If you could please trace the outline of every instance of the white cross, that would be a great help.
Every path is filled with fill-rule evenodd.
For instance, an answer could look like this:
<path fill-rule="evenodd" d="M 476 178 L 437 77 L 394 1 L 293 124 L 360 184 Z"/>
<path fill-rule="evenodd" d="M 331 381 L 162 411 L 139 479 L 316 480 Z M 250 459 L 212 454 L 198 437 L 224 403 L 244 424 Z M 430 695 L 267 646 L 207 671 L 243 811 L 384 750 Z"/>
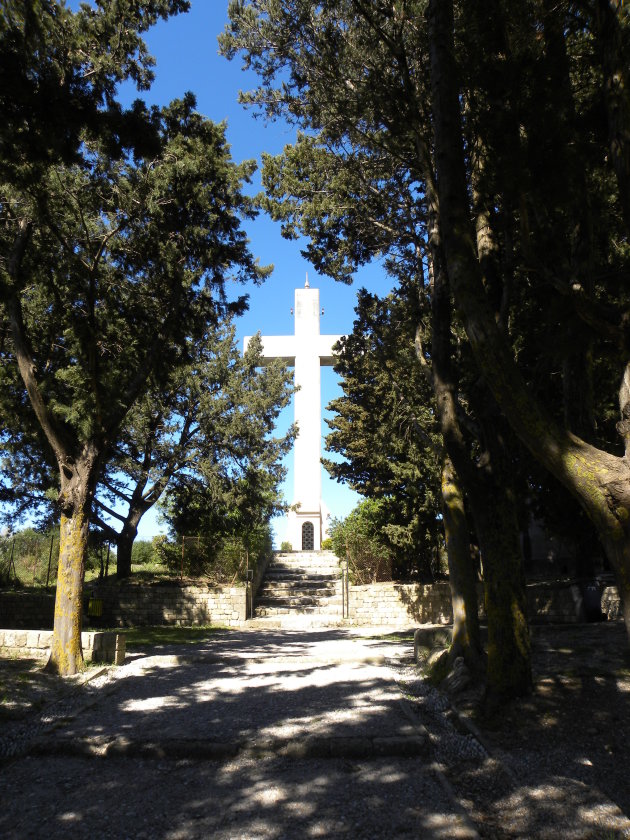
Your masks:
<path fill-rule="evenodd" d="M 295 551 L 309 547 L 309 521 L 313 527 L 313 549 L 319 551 L 325 526 L 325 518 L 322 511 L 321 488 L 321 402 L 320 367 L 333 365 L 333 346 L 342 335 L 320 335 L 320 316 L 319 289 L 309 288 L 308 277 L 304 289 L 295 289 L 294 336 L 262 336 L 262 355 L 265 360 L 280 358 L 286 363 L 294 366 L 294 383 L 299 388 L 294 397 L 295 421 L 298 427 L 298 432 L 294 445 L 294 494 L 293 505 L 299 505 L 297 513 L 290 514 L 289 539 Z M 251 337 L 245 337 L 245 348 Z"/>

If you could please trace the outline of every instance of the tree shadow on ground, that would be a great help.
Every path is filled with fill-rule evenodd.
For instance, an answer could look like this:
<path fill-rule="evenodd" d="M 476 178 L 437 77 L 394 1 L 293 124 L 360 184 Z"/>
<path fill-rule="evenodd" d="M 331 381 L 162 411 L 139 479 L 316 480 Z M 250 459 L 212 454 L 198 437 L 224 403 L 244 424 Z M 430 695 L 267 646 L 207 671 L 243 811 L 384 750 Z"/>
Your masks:
<path fill-rule="evenodd" d="M 393 735 L 402 725 L 397 690 L 370 660 L 352 667 L 352 633 L 337 630 L 313 632 L 230 633 L 194 646 L 165 645 L 154 655 L 130 664 L 129 675 L 113 683 L 93 704 L 49 736 L 60 745 L 58 754 L 34 756 L 4 766 L 0 834 L 6 838 L 39 837 L 146 837 L 176 840 L 244 838 L 363 837 L 467 837 L 460 821 L 429 768 L 429 757 L 347 756 L 325 759 L 244 753 L 219 761 L 161 757 L 78 758 L 67 746 L 88 740 L 105 748 L 113 741 L 161 744 L 175 738 L 237 742 L 279 736 L 294 740 L 316 732 L 323 738 L 361 737 L 367 732 Z M 487 837 L 614 837 L 615 814 L 602 814 L 600 791 L 628 813 L 628 789 L 620 790 L 628 735 L 630 679 L 617 646 L 617 628 L 543 628 L 534 632 L 535 693 L 492 720 L 481 721 L 484 736 L 514 773 L 519 783 L 491 787 L 489 761 L 452 761 L 451 770 L 475 804 L 477 821 Z M 312 642 L 318 642 L 318 657 L 312 657 Z"/>
<path fill-rule="evenodd" d="M 532 657 L 535 689 L 530 696 L 515 701 L 490 718 L 478 717 L 476 721 L 487 743 L 514 773 L 520 783 L 520 787 L 501 790 L 485 796 L 486 807 L 505 836 L 525 837 L 544 836 L 544 824 L 554 824 L 554 813 L 572 811 L 576 814 L 575 836 L 623 836 L 597 829 L 602 809 L 592 803 L 589 790 L 598 791 L 618 806 L 624 814 L 630 816 L 630 788 L 624 766 L 630 746 L 630 664 L 627 659 L 625 629 L 621 621 L 603 624 L 567 625 L 541 625 L 532 627 Z M 457 767 L 460 783 L 491 792 L 483 783 L 484 767 Z M 592 834 L 579 833 L 590 819 Z"/>
<path fill-rule="evenodd" d="M 409 722 L 402 710 L 398 689 L 375 664 L 365 663 L 358 667 L 340 650 L 335 658 L 333 648 L 352 644 L 352 635 L 337 631 L 311 634 L 318 641 L 318 657 L 311 656 L 313 639 L 302 633 L 245 634 L 199 645 L 194 651 L 172 648 L 131 664 L 129 675 L 116 681 L 95 703 L 48 735 L 58 754 L 26 758 L 5 767 L 8 807 L 0 816 L 0 833 L 5 837 L 36 836 L 45 829 L 46 837 L 92 837 L 96 832 L 113 837 L 124 836 L 166 838 L 291 838 L 315 836 L 448 838 L 461 822 L 435 776 L 428 771 L 425 757 L 356 754 L 325 759 L 245 752 L 222 761 L 122 758 L 73 758 L 72 746 L 87 740 L 105 745 L 110 741 L 167 744 L 174 739 L 231 741 L 251 745 L 272 738 L 295 742 L 315 735 L 323 739 L 409 736 Z"/>

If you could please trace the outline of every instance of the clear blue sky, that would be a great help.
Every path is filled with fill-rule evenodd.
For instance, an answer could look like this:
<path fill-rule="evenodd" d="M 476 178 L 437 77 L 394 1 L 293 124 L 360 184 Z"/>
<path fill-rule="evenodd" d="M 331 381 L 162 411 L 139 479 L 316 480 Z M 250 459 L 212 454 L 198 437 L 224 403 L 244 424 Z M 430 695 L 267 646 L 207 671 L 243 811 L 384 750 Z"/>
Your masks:
<path fill-rule="evenodd" d="M 229 62 L 218 54 L 217 37 L 227 23 L 227 0 L 193 0 L 190 12 L 159 24 L 147 33 L 146 41 L 156 61 L 156 80 L 151 90 L 141 95 L 151 103 L 164 104 L 190 90 L 196 95 L 199 112 L 215 121 L 227 121 L 227 134 L 234 160 L 255 159 L 260 162 L 262 152 L 278 153 L 293 140 L 293 132 L 288 126 L 277 123 L 268 124 L 238 103 L 238 92 L 256 86 L 256 75 L 242 71 L 239 58 Z M 261 331 L 265 334 L 293 334 L 293 319 L 290 314 L 296 285 L 303 286 L 307 271 L 311 287 L 320 288 L 320 302 L 325 311 L 321 321 L 321 332 L 343 335 L 352 328 L 357 288 L 363 286 L 381 295 L 389 291 L 390 282 L 379 265 L 369 266 L 358 274 L 353 285 L 349 287 L 317 275 L 300 253 L 300 242 L 282 240 L 279 226 L 263 215 L 246 225 L 253 252 L 263 264 L 274 264 L 274 273 L 262 286 L 249 288 L 250 308 L 237 324 L 239 338 Z M 323 470 L 323 498 L 334 516 L 346 516 L 360 498 L 347 488 L 334 482 Z M 341 393 L 333 369 L 322 368 L 322 406 Z M 148 538 L 159 529 L 155 515 L 147 514 L 140 527 L 140 537 Z M 285 485 L 285 497 L 291 502 L 293 485 L 292 460 L 290 456 L 287 462 L 289 472 Z M 292 407 L 281 418 L 279 429 L 285 429 L 293 419 Z M 277 538 L 283 539 L 283 522 L 274 524 Z M 252 189 L 256 192 L 261 188 L 257 172 Z M 125 88 L 123 97 L 140 95 Z M 323 435 L 328 431 L 323 422 Z"/>

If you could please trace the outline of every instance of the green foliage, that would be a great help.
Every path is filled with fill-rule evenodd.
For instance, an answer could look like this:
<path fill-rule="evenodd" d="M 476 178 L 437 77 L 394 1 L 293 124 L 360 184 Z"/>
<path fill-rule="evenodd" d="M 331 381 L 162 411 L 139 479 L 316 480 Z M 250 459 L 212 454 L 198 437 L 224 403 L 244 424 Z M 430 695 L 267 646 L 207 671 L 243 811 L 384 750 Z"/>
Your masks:
<path fill-rule="evenodd" d="M 628 355 L 627 331 L 630 211 L 630 107 L 628 75 L 630 64 L 630 19 L 621 5 L 588 6 L 572 3 L 548 6 L 494 2 L 485 7 L 458 1 L 453 4 L 457 84 L 465 107 L 462 144 L 467 152 L 459 179 L 465 181 L 470 203 L 465 215 L 477 224 L 478 242 L 472 227 L 467 247 L 472 245 L 483 277 L 483 298 L 530 390 L 561 425 L 603 450 L 621 454 L 617 430 L 619 384 Z M 265 206 L 289 237 L 306 236 L 305 252 L 321 272 L 347 283 L 356 267 L 375 258 L 420 300 L 432 298 L 432 243 L 442 245 L 435 191 L 435 145 L 426 0 L 361 4 L 350 0 L 314 6 L 306 0 L 231 2 L 230 19 L 220 45 L 228 58 L 239 56 L 258 76 L 257 87 L 243 95 L 243 101 L 270 117 L 287 116 L 302 132 L 279 156 L 264 158 Z M 565 491 L 531 464 L 531 456 L 507 440 L 518 484 L 556 533 L 573 533 L 575 544 L 595 550 L 591 524 L 564 497 Z M 496 410 L 488 387 L 505 380 L 505 370 L 491 372 L 483 389 L 462 329 L 453 317 L 455 382 L 469 414 L 463 440 L 476 466 L 489 448 L 477 416 Z M 424 357 L 429 370 L 431 339 L 423 318 Z M 395 379 L 402 389 L 411 366 Z"/>
<path fill-rule="evenodd" d="M 25 485 L 44 483 L 31 467 L 37 449 L 50 464 L 44 493 L 56 476 L 63 486 L 59 503 L 67 513 L 84 506 L 93 492 L 98 468 L 115 443 L 128 413 L 152 388 L 161 388 L 175 369 L 190 362 L 189 351 L 225 313 L 243 311 L 244 297 L 229 303 L 224 292 L 227 280 L 260 281 L 268 273 L 252 257 L 240 220 L 255 215 L 253 202 L 240 191 L 256 165 L 232 163 L 224 129 L 199 115 L 191 93 L 159 110 L 138 103 L 127 113 L 113 99 L 117 83 L 128 77 L 146 87 L 151 62 L 139 35 L 157 19 L 187 8 L 187 2 L 145 1 L 69 11 L 60 3 L 41 4 L 42 19 L 34 17 L 28 4 L 15 0 L 0 13 L 0 73 L 16 73 L 16 100 L 0 97 L 0 145 L 8 150 L 0 174 L 0 236 L 4 256 L 0 262 L 0 384 L 11 385 L 0 397 L 3 431 L 1 441 Z M 40 133 L 52 143 L 43 150 L 23 127 L 43 124 L 50 102 L 41 94 L 62 80 L 59 96 L 52 97 L 66 131 L 60 144 L 50 127 Z M 77 489 L 77 475 L 89 476 L 86 486 Z M 88 471 L 73 468 L 84 461 L 91 465 Z M 42 85 L 31 102 L 32 85 Z"/>
<path fill-rule="evenodd" d="M 154 547 L 159 560 L 176 576 L 182 574 L 186 577 L 197 578 L 201 577 L 215 584 L 245 582 L 247 569 L 255 569 L 260 562 L 272 553 L 272 539 L 270 527 L 265 524 L 254 529 L 246 535 L 239 534 L 225 535 L 218 540 L 213 536 L 186 536 L 177 540 L 171 540 L 163 536 L 154 538 Z"/>
<path fill-rule="evenodd" d="M 417 359 L 415 344 L 418 322 L 423 314 L 398 290 L 382 300 L 363 291 L 358 294 L 357 316 L 352 333 L 342 341 L 335 370 L 340 374 L 344 394 L 328 406 L 336 413 L 328 423 L 332 430 L 326 440 L 327 449 L 341 454 L 343 461 L 324 460 L 324 466 L 337 480 L 345 482 L 364 496 L 378 501 L 379 523 L 379 542 L 393 562 L 393 573 L 396 578 L 431 578 L 434 572 L 432 561 L 442 541 L 440 512 L 439 457 L 441 445 L 436 426 L 430 385 Z"/>
<path fill-rule="evenodd" d="M 81 4 L 76 13 L 60 1 L 32 2 L 11 0 L 0 7 L 0 82 L 0 117 L 0 361 L 17 366 L 36 421 L 29 427 L 19 426 L 20 408 L 0 398 L 1 422 L 33 445 L 33 429 L 47 444 L 46 457 L 59 477 L 58 511 L 76 525 L 90 514 L 98 479 L 116 447 L 129 412 L 153 389 L 161 387 L 177 369 L 189 363 L 189 351 L 226 312 L 242 312 L 246 298 L 227 301 L 226 283 L 263 280 L 270 269 L 261 268 L 251 254 L 242 221 L 255 215 L 254 202 L 241 189 L 256 167 L 252 161 L 237 166 L 231 159 L 224 127 L 202 117 L 190 92 L 160 110 L 138 102 L 125 111 L 115 98 L 118 85 L 128 79 L 146 90 L 151 79 L 151 61 L 141 36 L 156 21 L 189 8 L 185 0 L 124 0 L 114 3 Z M 87 548 L 82 538 L 60 555 L 61 575 L 69 588 L 63 610 L 57 610 L 51 662 L 64 675 L 81 669 L 80 620 L 81 574 Z M 10 440 L 12 453 L 20 449 Z"/>
<path fill-rule="evenodd" d="M 47 529 L 39 530 L 32 528 L 25 528 L 0 538 L 0 586 L 25 586 L 44 587 L 48 579 L 49 588 L 56 586 L 59 542 L 59 527 L 55 526 Z M 93 529 L 89 532 L 85 564 L 86 575 L 91 577 L 100 571 L 101 561 L 106 551 L 101 532 Z"/>
<path fill-rule="evenodd" d="M 158 559 L 153 541 L 147 540 L 136 540 L 133 545 L 132 552 L 132 563 L 135 565 L 147 565 L 156 563 Z"/>
<path fill-rule="evenodd" d="M 293 389 L 291 372 L 280 362 L 260 367 L 261 342 L 254 336 L 246 354 L 241 356 L 230 315 L 209 327 L 204 337 L 188 346 L 189 361 L 156 386 L 130 411 L 112 460 L 98 490 L 94 518 L 119 545 L 119 576 L 124 557 L 121 550 L 130 531 L 132 536 L 142 516 L 168 491 L 163 508 L 166 517 L 180 533 L 196 533 L 198 517 L 205 517 L 205 534 L 209 527 L 217 536 L 234 528 L 236 520 L 262 521 L 284 506 L 277 489 L 285 473 L 280 461 L 293 440 L 293 429 L 280 438 L 273 435 L 274 424 L 281 409 L 288 403 Z M 114 507 L 128 509 L 119 535 L 107 511 Z"/>
<path fill-rule="evenodd" d="M 193 415 L 197 433 L 188 449 L 185 469 L 178 471 L 173 477 L 166 494 L 163 509 L 174 533 L 187 535 L 200 534 L 206 540 L 214 540 L 217 544 L 236 535 L 250 535 L 254 539 L 258 528 L 265 527 L 275 513 L 287 510 L 279 489 L 285 474 L 282 458 L 291 447 L 296 432 L 292 426 L 282 438 L 273 435 L 274 425 L 280 411 L 289 401 L 293 390 L 291 374 L 284 364 L 274 363 L 261 367 L 261 337 L 253 337 L 245 354 L 241 357 L 232 335 L 225 345 L 222 362 L 226 367 L 223 384 L 212 389 L 200 389 L 198 414 Z"/>
<path fill-rule="evenodd" d="M 288 541 L 282 541 L 280 548 L 281 552 L 291 552 L 292 550 L 292 544 Z M 322 544 L 322 549 L 324 546 L 322 542 Z"/>
<path fill-rule="evenodd" d="M 329 532 L 332 549 L 337 557 L 348 561 L 350 578 L 354 584 L 365 584 L 392 579 L 393 552 L 383 537 L 383 527 L 387 520 L 387 513 L 383 502 L 375 500 L 364 500 L 344 520 L 333 519 L 329 527 Z"/>

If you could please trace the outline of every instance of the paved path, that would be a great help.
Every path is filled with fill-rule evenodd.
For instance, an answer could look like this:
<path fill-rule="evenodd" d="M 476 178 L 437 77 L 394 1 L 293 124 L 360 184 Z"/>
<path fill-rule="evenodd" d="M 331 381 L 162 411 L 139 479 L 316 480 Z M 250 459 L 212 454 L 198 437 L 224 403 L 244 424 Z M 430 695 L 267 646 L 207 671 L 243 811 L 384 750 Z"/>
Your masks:
<path fill-rule="evenodd" d="M 336 837 L 361 838 L 468 838 L 476 836 L 432 761 L 430 742 L 385 664 L 393 657 L 410 656 L 412 650 L 338 629 L 306 632 L 286 631 L 228 633 L 198 645 L 150 651 L 109 674 L 92 705 L 39 734 L 30 746 L 30 753 L 2 768 L 2 808 L 0 812 L 0 836 L 7 838 L 39 837 L 108 838 L 271 838 Z"/>

